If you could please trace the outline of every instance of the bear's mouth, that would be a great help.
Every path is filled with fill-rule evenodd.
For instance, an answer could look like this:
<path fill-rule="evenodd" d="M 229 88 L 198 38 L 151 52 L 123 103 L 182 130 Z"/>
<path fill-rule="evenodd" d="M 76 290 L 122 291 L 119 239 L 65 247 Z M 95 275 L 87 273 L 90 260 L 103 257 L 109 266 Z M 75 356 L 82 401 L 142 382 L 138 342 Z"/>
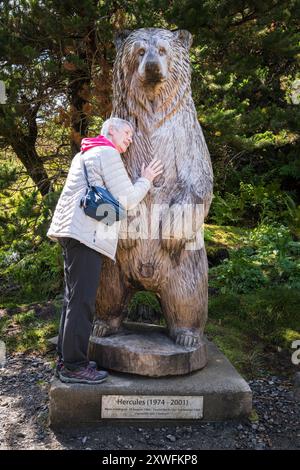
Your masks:
<path fill-rule="evenodd" d="M 145 85 L 154 86 L 162 83 L 165 79 L 161 73 L 153 73 L 150 75 L 146 74 L 143 78 L 142 80 Z"/>

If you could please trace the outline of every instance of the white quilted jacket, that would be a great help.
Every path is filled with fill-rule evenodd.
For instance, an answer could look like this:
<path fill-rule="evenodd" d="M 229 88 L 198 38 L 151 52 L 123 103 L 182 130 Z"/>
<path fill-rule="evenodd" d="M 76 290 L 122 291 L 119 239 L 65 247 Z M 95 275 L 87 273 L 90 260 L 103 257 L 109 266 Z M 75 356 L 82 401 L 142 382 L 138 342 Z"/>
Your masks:
<path fill-rule="evenodd" d="M 64 187 L 57 204 L 47 236 L 56 242 L 59 237 L 70 237 L 78 240 L 82 243 L 116 261 L 115 257 L 118 241 L 118 237 L 121 221 L 117 222 L 110 226 L 87 216 L 80 206 L 80 201 L 85 192 L 87 186 L 82 165 L 82 158 L 84 158 L 91 185 L 104 186 L 109 190 L 116 199 L 120 199 L 121 204 L 128 210 L 134 208 L 145 196 L 151 187 L 151 183 L 146 177 L 140 177 L 133 185 L 130 179 L 118 151 L 111 147 L 104 146 L 92 148 L 83 154 L 77 153 L 73 159 Z"/>

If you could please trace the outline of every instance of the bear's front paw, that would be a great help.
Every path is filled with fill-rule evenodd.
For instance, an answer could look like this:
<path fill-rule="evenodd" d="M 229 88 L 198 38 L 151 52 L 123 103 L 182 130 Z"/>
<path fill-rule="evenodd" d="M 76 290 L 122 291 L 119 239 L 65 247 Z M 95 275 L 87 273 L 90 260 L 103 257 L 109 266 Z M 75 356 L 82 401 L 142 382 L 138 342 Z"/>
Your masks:
<path fill-rule="evenodd" d="M 201 338 L 201 333 L 194 329 L 184 328 L 176 328 L 171 332 L 171 336 L 175 343 L 175 344 L 186 347 L 195 347 L 200 344 Z"/>
<path fill-rule="evenodd" d="M 113 326 L 106 322 L 102 320 L 96 320 L 94 324 L 92 335 L 93 336 L 99 337 L 103 337 L 111 335 L 116 333 L 120 330 L 120 326 Z"/>

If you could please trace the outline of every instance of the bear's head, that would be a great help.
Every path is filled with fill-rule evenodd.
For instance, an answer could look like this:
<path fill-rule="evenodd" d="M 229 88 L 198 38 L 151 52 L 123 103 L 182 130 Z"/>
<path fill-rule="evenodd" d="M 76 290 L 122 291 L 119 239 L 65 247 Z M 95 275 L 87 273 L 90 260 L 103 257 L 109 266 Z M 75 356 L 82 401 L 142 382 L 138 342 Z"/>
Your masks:
<path fill-rule="evenodd" d="M 189 51 L 192 41 L 192 37 L 190 33 L 184 30 L 172 31 L 162 29 L 150 28 L 144 28 L 129 32 L 124 32 L 118 35 L 116 39 L 117 55 L 114 70 L 114 77 L 115 97 L 120 94 L 127 99 L 134 95 L 142 104 L 146 100 L 152 101 L 159 96 L 163 98 L 170 96 L 179 83 L 189 85 L 190 81 Z"/>

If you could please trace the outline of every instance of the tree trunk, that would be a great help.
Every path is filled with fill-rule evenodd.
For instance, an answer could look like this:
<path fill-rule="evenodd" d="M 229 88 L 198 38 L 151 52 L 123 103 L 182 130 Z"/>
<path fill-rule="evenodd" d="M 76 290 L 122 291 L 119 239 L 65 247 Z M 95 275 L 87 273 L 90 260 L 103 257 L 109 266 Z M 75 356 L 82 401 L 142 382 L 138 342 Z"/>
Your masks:
<path fill-rule="evenodd" d="M 28 143 L 23 146 L 21 142 L 13 143 L 12 146 L 17 156 L 22 163 L 26 169 L 28 174 L 34 182 L 42 196 L 44 196 L 52 190 L 50 181 L 47 173 L 43 165 L 43 163 L 38 155 L 34 146 L 28 146 Z"/>
<path fill-rule="evenodd" d="M 71 105 L 71 125 L 72 129 L 71 138 L 71 152 L 72 158 L 80 149 L 81 138 L 87 136 L 89 120 L 89 115 L 88 111 L 89 107 L 90 81 L 90 77 L 87 77 L 87 71 L 81 70 L 77 70 L 72 73 L 69 81 L 68 92 Z"/>

